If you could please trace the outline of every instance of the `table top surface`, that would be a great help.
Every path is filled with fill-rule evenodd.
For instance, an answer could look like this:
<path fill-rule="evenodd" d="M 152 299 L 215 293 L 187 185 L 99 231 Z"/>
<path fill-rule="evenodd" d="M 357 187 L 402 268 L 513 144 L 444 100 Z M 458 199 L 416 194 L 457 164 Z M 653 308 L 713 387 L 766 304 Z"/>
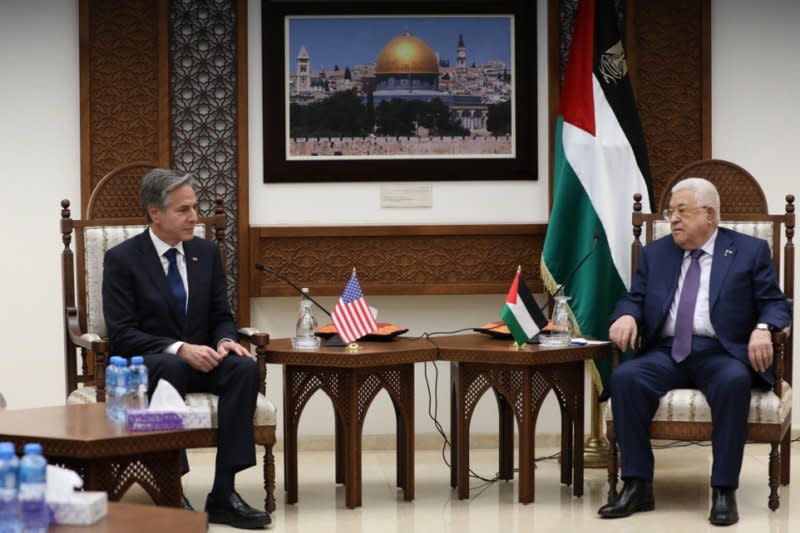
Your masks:
<path fill-rule="evenodd" d="M 151 452 L 180 449 L 192 444 L 191 439 L 197 437 L 197 445 L 201 445 L 205 430 L 183 430 L 140 432 L 129 432 L 125 425 L 112 422 L 106 418 L 104 402 L 93 404 L 67 405 L 0 411 L 0 440 L 13 440 L 21 450 L 22 442 L 40 442 L 48 454 L 48 447 L 57 447 L 60 451 L 65 443 L 78 444 L 69 448 L 68 457 L 91 457 L 116 456 L 139 451 Z"/>
<path fill-rule="evenodd" d="M 461 335 L 440 336 L 429 339 L 414 339 L 399 337 L 390 340 L 374 342 L 358 342 L 359 351 L 349 352 L 346 347 L 322 347 L 317 350 L 298 350 L 292 348 L 290 339 L 274 339 L 266 346 L 267 362 L 288 365 L 356 368 L 382 366 L 439 360 L 459 362 L 471 362 L 525 365 L 536 364 L 557 364 L 606 357 L 609 343 L 580 346 L 552 347 L 530 344 L 517 349 L 511 340 L 495 338 L 484 334 L 465 334 Z"/>
<path fill-rule="evenodd" d="M 423 338 L 415 339 L 398 337 L 384 341 L 357 341 L 358 351 L 349 351 L 347 347 L 329 347 L 324 345 L 324 339 L 321 347 L 317 350 L 301 350 L 292 348 L 290 338 L 272 340 L 266 347 L 267 362 L 288 365 L 354 368 L 399 365 L 434 360 L 436 356 L 436 347 L 429 341 Z"/>
<path fill-rule="evenodd" d="M 605 357 L 608 351 L 609 343 L 595 344 L 590 344 L 582 346 L 574 345 L 562 347 L 545 346 L 537 344 L 527 344 L 521 347 L 515 347 L 513 340 L 497 338 L 482 334 L 465 334 L 459 335 L 435 337 L 430 340 L 439 347 L 439 359 L 453 362 L 503 364 L 516 365 L 540 365 L 565 363 Z"/>
<path fill-rule="evenodd" d="M 48 529 L 48 533 L 137 533 L 143 531 L 168 531 L 172 533 L 203 533 L 207 531 L 207 516 L 205 512 L 195 512 L 172 508 L 125 503 L 108 502 L 108 515 L 92 526 L 80 525 L 53 525 Z"/>

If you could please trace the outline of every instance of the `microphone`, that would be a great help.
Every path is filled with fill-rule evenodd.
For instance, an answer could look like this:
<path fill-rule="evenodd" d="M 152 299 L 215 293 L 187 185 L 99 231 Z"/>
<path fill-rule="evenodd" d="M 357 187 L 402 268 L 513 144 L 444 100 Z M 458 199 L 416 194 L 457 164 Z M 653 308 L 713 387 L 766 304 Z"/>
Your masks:
<path fill-rule="evenodd" d="M 328 316 L 331 317 L 331 313 L 308 294 L 303 292 L 301 288 L 280 273 L 269 267 L 261 263 L 256 263 L 255 268 L 264 272 L 274 275 L 287 283 L 302 295 L 307 298 Z"/>
<path fill-rule="evenodd" d="M 556 295 L 566 286 L 581 267 L 588 259 L 592 255 L 595 250 L 600 238 L 600 235 L 598 231 L 594 232 L 592 245 L 590 249 L 577 264 L 573 270 L 569 273 L 564 282 L 559 285 L 552 295 L 550 295 L 547 302 L 539 309 L 543 311 L 552 303 Z"/>

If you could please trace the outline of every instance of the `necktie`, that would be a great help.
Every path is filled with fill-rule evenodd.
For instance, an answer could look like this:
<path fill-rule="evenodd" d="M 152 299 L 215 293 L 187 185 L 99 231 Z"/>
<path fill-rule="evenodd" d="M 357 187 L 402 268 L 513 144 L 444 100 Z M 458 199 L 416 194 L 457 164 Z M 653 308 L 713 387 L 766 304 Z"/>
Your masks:
<path fill-rule="evenodd" d="M 672 349 L 672 357 L 677 364 L 686 359 L 691 350 L 694 314 L 700 281 L 700 270 L 699 257 L 704 253 L 701 249 L 690 251 L 691 262 L 686 274 L 681 292 L 676 316 L 675 327 Z"/>
<path fill-rule="evenodd" d="M 181 326 L 185 325 L 186 313 L 186 292 L 182 278 L 179 271 L 176 258 L 177 256 L 177 249 L 171 248 L 163 254 L 168 260 L 169 264 L 168 266 L 167 279 L 175 304 L 175 309 Z"/>

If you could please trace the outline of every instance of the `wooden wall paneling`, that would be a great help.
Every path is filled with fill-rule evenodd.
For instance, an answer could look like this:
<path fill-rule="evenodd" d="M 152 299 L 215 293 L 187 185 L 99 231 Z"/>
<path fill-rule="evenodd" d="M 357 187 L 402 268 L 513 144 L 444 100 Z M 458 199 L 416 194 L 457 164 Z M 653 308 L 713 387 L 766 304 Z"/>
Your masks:
<path fill-rule="evenodd" d="M 485 294 L 506 292 L 518 265 L 522 266 L 524 276 L 533 292 L 543 292 L 539 269 L 539 263 L 546 227 L 543 223 L 515 225 L 372 226 L 362 227 L 253 227 L 250 232 L 251 261 L 264 263 L 302 287 L 309 287 L 314 295 L 340 295 L 353 267 L 357 268 L 360 284 L 367 295 L 432 294 Z M 293 296 L 297 293 L 284 282 L 271 275 L 252 270 L 251 279 L 251 296 Z"/>
<path fill-rule="evenodd" d="M 89 195 L 96 183 L 109 171 L 121 165 L 135 161 L 157 161 L 169 165 L 169 135 L 167 25 L 168 4 L 166 0 L 79 0 L 79 16 L 81 163 L 81 204 L 84 215 Z"/>
<path fill-rule="evenodd" d="M 673 174 L 690 162 L 710 157 L 711 136 L 710 29 L 710 0 L 674 0 L 667 2 L 656 0 L 626 0 L 626 53 L 631 60 L 628 65 L 649 153 L 655 197 L 657 206 L 666 183 Z"/>

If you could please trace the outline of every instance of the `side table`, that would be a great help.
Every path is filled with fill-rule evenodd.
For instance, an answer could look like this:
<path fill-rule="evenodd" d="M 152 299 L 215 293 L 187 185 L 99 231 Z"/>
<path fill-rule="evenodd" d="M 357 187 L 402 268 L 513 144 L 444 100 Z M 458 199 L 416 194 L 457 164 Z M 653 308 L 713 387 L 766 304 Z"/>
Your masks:
<path fill-rule="evenodd" d="M 393 404 L 397 422 L 397 486 L 403 489 L 406 502 L 414 499 L 414 363 L 434 359 L 437 350 L 428 341 L 397 338 L 383 342 L 359 342 L 359 352 L 350 352 L 344 347 L 324 347 L 311 351 L 293 349 L 289 339 L 272 340 L 265 348 L 267 363 L 284 364 L 284 447 L 286 503 L 292 504 L 298 502 L 297 428 L 305 404 L 317 390 L 323 390 L 331 400 L 335 411 L 336 445 L 336 483 L 344 483 L 346 488 L 345 503 L 348 508 L 356 508 L 362 505 L 361 434 L 364 420 L 371 402 L 382 388 L 386 390 Z"/>
<path fill-rule="evenodd" d="M 584 382 L 584 368 L 587 360 L 606 356 L 607 345 L 569 346 L 561 348 L 526 345 L 518 350 L 513 347 L 512 341 L 492 338 L 484 335 L 470 334 L 431 339 L 439 347 L 439 359 L 451 361 L 451 486 L 457 487 L 459 500 L 469 497 L 468 477 L 469 469 L 469 427 L 474 409 L 482 395 L 491 387 L 496 395 L 500 420 L 499 477 L 506 480 L 513 479 L 514 451 L 513 431 L 515 418 L 519 429 L 519 502 L 524 503 L 534 502 L 534 437 L 536 420 L 543 401 L 550 390 L 554 391 L 560 407 L 562 416 L 561 449 L 561 482 L 573 486 L 573 494 L 580 497 L 583 493 Z"/>

